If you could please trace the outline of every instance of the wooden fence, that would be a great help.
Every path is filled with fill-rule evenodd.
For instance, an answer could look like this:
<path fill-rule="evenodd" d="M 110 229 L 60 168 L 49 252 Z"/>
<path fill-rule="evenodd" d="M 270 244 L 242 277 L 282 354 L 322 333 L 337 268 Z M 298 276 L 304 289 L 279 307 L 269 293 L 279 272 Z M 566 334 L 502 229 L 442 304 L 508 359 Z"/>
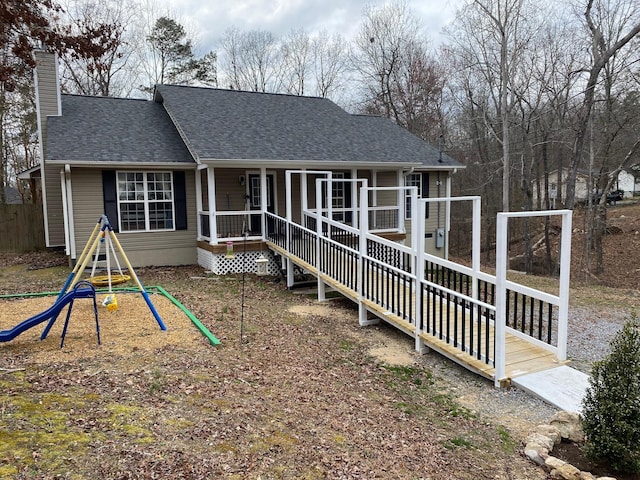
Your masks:
<path fill-rule="evenodd" d="M 44 223 L 42 205 L 38 204 L 0 204 L 0 251 L 11 252 L 25 252 L 45 248 Z"/>

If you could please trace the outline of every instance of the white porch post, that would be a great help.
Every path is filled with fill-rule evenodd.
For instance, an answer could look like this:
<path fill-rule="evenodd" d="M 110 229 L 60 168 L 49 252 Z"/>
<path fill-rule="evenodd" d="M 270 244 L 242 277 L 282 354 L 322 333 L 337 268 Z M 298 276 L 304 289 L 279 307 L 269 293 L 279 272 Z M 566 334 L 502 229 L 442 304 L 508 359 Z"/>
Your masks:
<path fill-rule="evenodd" d="M 202 232 L 201 223 L 200 212 L 203 211 L 202 192 L 201 177 L 202 173 L 201 172 L 202 168 L 207 168 L 202 165 L 198 165 L 195 174 L 195 185 L 196 199 L 197 221 L 197 240 L 202 240 Z"/>
<path fill-rule="evenodd" d="M 209 201 L 209 225 L 210 237 L 209 244 L 214 245 L 218 244 L 218 238 L 216 216 L 216 212 L 217 208 L 216 203 L 215 176 L 214 168 L 211 166 L 207 166 L 207 185 Z"/>
<path fill-rule="evenodd" d="M 372 188 L 373 186 L 372 195 L 372 206 L 374 207 L 373 222 L 373 228 L 377 228 L 377 223 L 378 217 L 376 207 L 378 206 L 377 197 L 377 189 L 376 191 L 377 183 L 377 170 L 371 170 L 372 182 Z"/>
<path fill-rule="evenodd" d="M 571 211 L 567 210 L 562 212 L 562 226 L 560 260 L 560 277 L 558 323 L 558 360 L 565 361 L 567 357 L 568 323 L 568 315 L 570 276 L 571 243 L 572 225 L 572 215 Z"/>
<path fill-rule="evenodd" d="M 405 233 L 406 230 L 404 225 L 405 217 L 405 192 L 404 188 L 398 188 L 397 192 L 398 214 L 398 229 L 399 233 Z M 397 170 L 397 187 L 405 187 L 404 175 L 402 170 Z"/>
<path fill-rule="evenodd" d="M 300 218 L 300 222 L 302 226 L 306 227 L 305 220 L 305 212 L 307 212 L 309 208 L 308 205 L 308 196 L 307 173 L 303 171 L 300 175 L 300 197 L 301 201 L 300 203 L 302 210 L 300 213 L 301 217 Z"/>
<path fill-rule="evenodd" d="M 358 208 L 358 182 L 351 182 L 352 187 L 351 190 L 351 211 L 352 225 L 354 228 L 358 228 L 358 214 L 357 216 Z M 358 169 L 351 169 L 351 179 L 355 181 L 358 177 Z"/>
<path fill-rule="evenodd" d="M 505 333 L 506 325 L 506 282 L 507 260 L 507 243 L 508 221 L 509 217 L 503 213 L 497 213 L 496 241 L 496 301 L 495 306 L 496 310 L 495 315 L 495 373 L 494 384 L 496 388 L 500 387 L 501 380 L 505 378 L 506 374 L 505 358 L 506 354 Z"/>
<path fill-rule="evenodd" d="M 268 210 L 268 197 L 267 176 L 267 172 L 266 167 L 261 167 L 260 170 L 261 192 L 261 234 L 263 242 L 266 238 L 266 213 Z M 251 218 L 249 218 L 249 222 L 251 222 Z M 275 175 L 274 177 L 274 183 L 275 181 Z M 272 186 L 275 188 L 275 185 Z"/>

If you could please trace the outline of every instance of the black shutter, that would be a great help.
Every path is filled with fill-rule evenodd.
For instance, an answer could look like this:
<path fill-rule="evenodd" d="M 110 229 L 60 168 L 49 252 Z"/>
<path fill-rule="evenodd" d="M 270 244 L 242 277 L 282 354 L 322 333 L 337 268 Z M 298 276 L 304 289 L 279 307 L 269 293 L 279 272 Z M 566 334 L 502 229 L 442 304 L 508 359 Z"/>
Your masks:
<path fill-rule="evenodd" d="M 185 171 L 174 171 L 173 176 L 174 202 L 175 210 L 175 230 L 187 230 L 187 209 L 186 192 Z"/>
<path fill-rule="evenodd" d="M 119 221 L 117 197 L 116 178 L 116 172 L 112 170 L 104 170 L 102 173 L 103 195 L 104 207 L 104 213 L 108 218 L 111 225 L 114 231 L 118 232 Z"/>
<path fill-rule="evenodd" d="M 352 207 L 352 182 L 343 182 L 344 189 L 345 201 L 344 207 L 348 209 Z M 352 221 L 352 211 L 347 211 L 344 218 L 346 223 L 350 224 Z M 344 172 L 344 180 L 351 179 L 351 172 Z"/>
<path fill-rule="evenodd" d="M 422 172 L 422 190 L 421 194 L 422 198 L 429 198 L 429 173 L 425 172 Z M 429 212 L 431 203 L 427 201 L 425 212 L 426 212 L 425 217 L 425 218 L 429 218 Z"/>

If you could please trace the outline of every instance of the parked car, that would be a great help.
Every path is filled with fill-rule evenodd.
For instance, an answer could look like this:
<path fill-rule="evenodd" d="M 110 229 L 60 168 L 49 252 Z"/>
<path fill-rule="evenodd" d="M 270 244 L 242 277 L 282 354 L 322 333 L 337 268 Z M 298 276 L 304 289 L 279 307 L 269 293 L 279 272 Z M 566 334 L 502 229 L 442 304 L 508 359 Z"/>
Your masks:
<path fill-rule="evenodd" d="M 624 197 L 624 191 L 619 189 L 618 190 L 614 190 L 608 193 L 606 199 L 606 203 L 609 205 L 615 205 L 617 201 L 621 201 Z M 598 192 L 593 195 L 593 203 L 595 204 L 599 203 L 602 195 L 602 192 Z"/>

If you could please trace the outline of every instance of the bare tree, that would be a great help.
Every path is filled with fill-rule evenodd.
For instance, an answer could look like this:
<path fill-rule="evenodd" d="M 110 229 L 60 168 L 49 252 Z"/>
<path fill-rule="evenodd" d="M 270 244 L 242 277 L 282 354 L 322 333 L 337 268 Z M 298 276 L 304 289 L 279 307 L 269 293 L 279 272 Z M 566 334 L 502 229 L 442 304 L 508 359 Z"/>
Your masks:
<path fill-rule="evenodd" d="M 640 6 L 633 0 L 606 1 L 602 0 L 586 0 L 584 12 L 584 19 L 589 37 L 591 57 L 590 62 L 584 70 L 587 75 L 583 98 L 576 122 L 574 142 L 572 155 L 567 183 L 567 208 L 573 208 L 575 204 L 575 190 L 578 168 L 582 165 L 586 138 L 593 107 L 596 100 L 596 90 L 599 84 L 599 79 L 602 71 L 613 57 L 630 43 L 640 32 Z"/>
<path fill-rule="evenodd" d="M 538 31 L 542 19 L 525 0 L 469 0 L 459 12 L 450 35 L 456 53 L 467 63 L 466 68 L 474 70 L 479 81 L 486 83 L 490 89 L 491 111 L 486 111 L 487 125 L 502 147 L 502 209 L 507 212 L 510 208 L 511 132 L 511 116 L 514 103 L 514 83 L 517 77 L 525 78 L 526 74 L 517 70 L 532 38 Z M 490 121 L 489 117 L 494 116 L 499 122 Z"/>
<path fill-rule="evenodd" d="M 108 34 L 88 41 L 101 43 L 100 55 L 91 55 L 70 51 L 61 55 L 62 71 L 62 86 L 66 91 L 88 95 L 97 95 L 106 96 L 117 95 L 121 96 L 128 95 L 133 90 L 129 81 L 127 66 L 133 52 L 128 31 L 137 13 L 137 4 L 121 0 L 109 0 L 99 3 L 90 3 L 79 0 L 71 0 L 65 6 L 65 15 L 63 19 L 74 33 L 91 37 L 91 32 L 96 30 L 101 24 L 108 24 L 112 26 Z"/>
<path fill-rule="evenodd" d="M 331 38 L 326 31 L 321 31 L 311 40 L 312 68 L 314 73 L 315 85 L 315 94 L 323 98 L 331 97 L 343 84 L 344 75 L 347 69 L 347 47 L 345 42 L 339 34 L 334 34 Z"/>
<path fill-rule="evenodd" d="M 226 81 L 230 88 L 260 92 L 272 92 L 278 90 L 278 76 L 281 72 L 281 63 L 278 57 L 279 46 L 273 34 L 263 30 L 254 30 L 246 32 L 242 32 L 235 28 L 226 29 L 221 41 L 221 48 L 226 75 Z"/>
<path fill-rule="evenodd" d="M 281 45 L 282 67 L 282 73 L 281 75 L 284 89 L 288 93 L 300 96 L 305 95 L 305 87 L 310 66 L 311 56 L 311 41 L 309 36 L 303 29 L 297 29 L 290 32 L 284 39 Z"/>
<path fill-rule="evenodd" d="M 363 91 L 364 103 L 363 109 L 367 112 L 387 116 L 413 133 L 436 142 L 441 134 L 439 109 L 443 86 L 444 76 L 436 60 L 429 54 L 426 39 L 421 35 L 417 18 L 405 2 L 396 2 L 376 8 L 371 8 L 366 11 L 364 20 L 354 44 L 353 61 L 357 71 Z"/>

